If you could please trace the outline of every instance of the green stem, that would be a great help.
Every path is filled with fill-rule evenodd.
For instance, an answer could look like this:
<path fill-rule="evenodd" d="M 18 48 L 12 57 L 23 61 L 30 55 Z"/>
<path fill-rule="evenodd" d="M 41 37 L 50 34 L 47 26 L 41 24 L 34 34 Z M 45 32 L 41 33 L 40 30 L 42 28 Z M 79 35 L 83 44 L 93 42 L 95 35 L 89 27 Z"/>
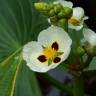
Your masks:
<path fill-rule="evenodd" d="M 83 81 L 83 77 L 82 76 L 78 77 L 75 76 L 74 78 L 73 85 L 73 96 L 84 96 L 84 92 Z"/>
<path fill-rule="evenodd" d="M 67 92 L 71 95 L 72 95 L 72 91 L 70 87 L 68 85 L 64 84 L 53 78 L 48 74 L 46 73 L 44 74 L 40 74 L 40 76 L 41 76 L 45 79 L 51 84 L 55 86 L 57 88 L 63 91 L 63 92 Z"/>

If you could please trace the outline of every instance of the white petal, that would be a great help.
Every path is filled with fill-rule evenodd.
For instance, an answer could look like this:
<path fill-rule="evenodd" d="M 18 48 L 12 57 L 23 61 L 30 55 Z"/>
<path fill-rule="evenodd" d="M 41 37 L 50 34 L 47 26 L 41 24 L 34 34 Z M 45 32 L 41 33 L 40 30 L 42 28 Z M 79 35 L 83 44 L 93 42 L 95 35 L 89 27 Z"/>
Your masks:
<path fill-rule="evenodd" d="M 84 28 L 83 31 L 83 33 L 85 41 L 88 41 L 92 46 L 96 46 L 96 33 L 90 29 L 88 28 Z"/>
<path fill-rule="evenodd" d="M 46 29 L 41 32 L 40 33 L 38 37 L 39 44 L 41 41 L 41 45 L 42 43 L 44 47 L 52 47 L 50 46 L 54 43 L 52 42 L 57 42 L 59 46 L 59 50 L 58 51 L 66 53 L 67 52 L 68 56 L 70 54 L 66 51 L 68 51 L 71 49 L 68 48 L 71 47 L 72 41 L 68 34 L 66 33 L 68 32 L 63 31 L 65 30 L 59 27 L 55 26 L 52 25 L 52 26 Z M 65 51 L 67 50 L 65 49 L 69 49 L 69 50 Z M 65 55 L 64 57 L 66 57 Z"/>
<path fill-rule="evenodd" d="M 72 29 L 75 29 L 77 31 L 81 30 L 83 28 L 83 24 L 79 25 L 80 26 L 75 26 L 71 24 L 69 24 L 68 27 Z"/>
<path fill-rule="evenodd" d="M 39 45 L 41 44 L 35 41 L 31 41 L 33 42 L 30 42 L 24 46 L 23 51 L 23 59 L 27 62 L 27 66 L 32 70 L 38 72 L 47 72 L 47 71 L 56 67 L 60 64 L 60 62 L 55 64 L 54 63 L 49 66 L 48 67 L 48 62 L 47 61 L 43 63 L 38 60 L 37 58 L 41 55 L 43 55 L 43 50 L 41 45 Z"/>
<path fill-rule="evenodd" d="M 29 62 L 29 58 L 30 54 L 32 54 L 36 52 L 34 51 L 35 49 L 38 54 L 38 51 L 43 50 L 42 49 L 40 43 L 39 45 L 36 41 L 32 41 L 30 42 L 25 45 L 24 44 L 23 53 L 23 57 L 25 61 Z M 40 50 L 38 50 L 38 49 L 39 49 Z"/>
<path fill-rule="evenodd" d="M 73 16 L 72 17 L 78 21 L 79 21 L 79 24 L 77 25 L 71 24 L 69 21 L 69 28 L 74 29 L 78 31 L 82 29 L 83 27 L 84 20 L 87 20 L 88 18 L 88 16 L 85 16 L 84 13 L 84 9 L 80 7 L 76 7 L 74 8 L 73 9 Z"/>
<path fill-rule="evenodd" d="M 83 16 L 84 18 L 84 9 L 80 7 L 76 7 L 74 8 L 73 9 L 73 16 L 71 17 L 73 17 L 79 21 L 82 20 Z"/>
<path fill-rule="evenodd" d="M 71 7 L 73 7 L 73 3 L 69 1 L 62 0 L 58 0 L 52 3 L 57 4 L 59 3 L 63 5 L 65 7 L 73 8 Z"/>

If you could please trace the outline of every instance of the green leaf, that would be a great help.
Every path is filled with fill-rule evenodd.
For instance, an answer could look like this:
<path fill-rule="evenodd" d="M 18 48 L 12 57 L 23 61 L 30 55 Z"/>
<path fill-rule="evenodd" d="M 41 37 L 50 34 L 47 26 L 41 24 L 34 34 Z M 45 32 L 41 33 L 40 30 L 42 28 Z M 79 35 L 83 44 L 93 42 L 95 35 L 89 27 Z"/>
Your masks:
<path fill-rule="evenodd" d="M 18 74 L 20 63 L 21 65 L 22 59 L 21 58 L 13 56 L 9 61 L 5 63 L 6 62 L 2 62 L 0 66 L 0 96 L 13 96 L 14 91 L 15 87 L 16 79 Z"/>
<path fill-rule="evenodd" d="M 35 73 L 33 73 L 33 72 L 28 69 L 30 68 L 27 68 L 25 64 L 22 64 L 20 67 L 19 75 L 17 79 L 18 79 L 16 83 L 16 87 L 15 91 L 14 96 L 41 96 L 41 93 L 39 88 L 38 85 L 35 75 Z"/>
<path fill-rule="evenodd" d="M 13 96 L 13 94 L 19 96 L 24 96 L 25 93 L 26 95 L 27 96 L 41 96 L 41 92 L 40 92 L 38 84 L 34 73 L 30 71 L 27 72 L 28 68 L 27 70 L 25 66 L 23 70 L 20 66 L 24 63 L 20 62 L 22 61 L 22 50 L 21 50 L 26 43 L 33 40 L 36 40 L 37 36 L 41 30 L 42 30 L 48 27 L 49 26 L 46 18 L 44 17 L 38 12 L 34 9 L 34 4 L 35 0 L 0 0 L 0 96 Z M 17 89 L 19 88 L 20 84 L 22 85 L 25 91 L 23 92 L 20 88 L 19 92 Z M 25 81 L 23 83 L 22 79 L 24 78 Z M 29 73 L 30 75 L 30 76 L 28 75 Z M 30 78 L 27 77 L 29 76 Z M 26 88 L 27 85 L 27 90 Z M 22 78 L 20 78 L 21 76 Z"/>

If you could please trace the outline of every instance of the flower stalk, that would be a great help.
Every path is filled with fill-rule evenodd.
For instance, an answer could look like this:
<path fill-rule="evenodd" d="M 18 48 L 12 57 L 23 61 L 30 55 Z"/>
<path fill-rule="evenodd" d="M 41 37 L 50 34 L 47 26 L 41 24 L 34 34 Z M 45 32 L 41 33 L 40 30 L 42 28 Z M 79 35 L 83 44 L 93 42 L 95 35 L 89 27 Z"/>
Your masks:
<path fill-rule="evenodd" d="M 41 76 L 51 84 L 55 86 L 57 88 L 64 92 L 66 92 L 71 95 L 72 95 L 72 89 L 67 85 L 60 82 L 52 77 L 47 73 L 43 73 L 45 74 L 39 74 L 39 76 Z"/>
<path fill-rule="evenodd" d="M 77 77 L 79 76 L 74 76 L 73 87 L 73 96 L 85 96 L 84 93 L 83 78 L 82 76 Z"/>

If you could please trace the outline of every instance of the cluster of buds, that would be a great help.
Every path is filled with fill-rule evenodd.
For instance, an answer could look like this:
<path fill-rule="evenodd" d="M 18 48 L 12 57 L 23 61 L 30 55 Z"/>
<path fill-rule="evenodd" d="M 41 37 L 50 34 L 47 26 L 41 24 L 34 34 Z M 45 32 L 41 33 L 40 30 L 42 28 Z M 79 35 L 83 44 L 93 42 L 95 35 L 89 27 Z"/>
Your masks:
<path fill-rule="evenodd" d="M 68 20 L 72 15 L 73 11 L 72 12 L 72 8 L 66 7 L 65 8 L 62 4 L 58 3 L 57 4 L 53 3 L 48 3 L 50 4 L 41 2 L 39 3 L 35 3 L 35 8 L 40 11 L 44 13 L 43 14 L 49 18 L 48 20 L 52 25 L 56 25 L 62 27 L 63 27 L 67 24 Z"/>

